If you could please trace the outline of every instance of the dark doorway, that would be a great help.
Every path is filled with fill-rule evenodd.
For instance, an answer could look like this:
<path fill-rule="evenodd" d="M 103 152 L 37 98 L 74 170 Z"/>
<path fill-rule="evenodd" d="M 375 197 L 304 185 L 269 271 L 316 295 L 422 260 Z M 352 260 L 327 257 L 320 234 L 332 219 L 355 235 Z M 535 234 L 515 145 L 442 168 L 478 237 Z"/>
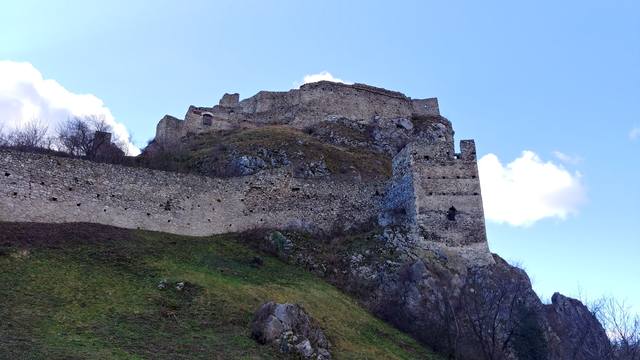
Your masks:
<path fill-rule="evenodd" d="M 450 207 L 447 213 L 447 219 L 450 221 L 455 221 L 456 219 L 457 212 L 458 212 L 456 208 L 452 206 L 453 207 Z"/>

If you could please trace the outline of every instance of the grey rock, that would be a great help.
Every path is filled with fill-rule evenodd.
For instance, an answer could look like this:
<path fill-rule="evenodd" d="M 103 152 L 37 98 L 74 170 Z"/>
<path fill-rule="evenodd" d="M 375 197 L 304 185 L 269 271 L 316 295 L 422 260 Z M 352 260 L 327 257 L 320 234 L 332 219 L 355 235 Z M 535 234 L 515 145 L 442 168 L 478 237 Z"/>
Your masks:
<path fill-rule="evenodd" d="M 318 325 L 306 312 L 300 305 L 287 303 L 283 304 L 272 302 L 268 302 L 261 305 L 254 315 L 251 325 L 251 331 L 252 337 L 262 344 L 271 344 L 277 347 L 281 352 L 286 353 L 294 351 L 304 358 L 311 358 L 315 353 L 322 354 L 322 359 L 330 359 L 331 356 L 328 350 L 330 345 L 323 331 Z"/>
<path fill-rule="evenodd" d="M 605 331 L 594 315 L 589 310 L 586 306 L 576 299 L 570 298 L 558 293 L 554 293 L 551 299 L 553 303 L 545 306 L 546 317 L 553 332 L 557 336 L 558 342 L 556 350 L 560 358 L 570 358 L 578 360 L 605 359 L 610 353 L 610 343 Z"/>
<path fill-rule="evenodd" d="M 231 161 L 231 165 L 235 172 L 239 175 L 244 176 L 254 174 L 266 167 L 266 164 L 261 158 L 244 155 L 235 158 Z"/>
<path fill-rule="evenodd" d="M 280 231 L 275 231 L 267 235 L 266 239 L 267 250 L 272 253 L 276 254 L 277 256 L 286 259 L 290 255 L 294 245 L 292 241 L 287 237 L 283 235 Z"/>
<path fill-rule="evenodd" d="M 165 289 L 167 286 L 167 279 L 163 279 L 158 283 L 157 288 L 161 290 Z"/>
<path fill-rule="evenodd" d="M 407 130 L 411 130 L 414 128 L 413 124 L 410 119 L 404 118 L 399 118 L 401 119 L 397 119 L 397 126 L 398 126 Z"/>
<path fill-rule="evenodd" d="M 331 172 L 327 166 L 324 160 L 319 160 L 315 161 L 312 161 L 300 164 L 294 168 L 294 177 L 301 178 L 318 178 L 325 177 L 331 175 Z"/>
<path fill-rule="evenodd" d="M 305 339 L 297 345 L 295 347 L 296 351 L 301 354 L 304 358 L 310 358 L 313 354 L 314 350 L 311 345 L 310 341 L 307 339 Z"/>

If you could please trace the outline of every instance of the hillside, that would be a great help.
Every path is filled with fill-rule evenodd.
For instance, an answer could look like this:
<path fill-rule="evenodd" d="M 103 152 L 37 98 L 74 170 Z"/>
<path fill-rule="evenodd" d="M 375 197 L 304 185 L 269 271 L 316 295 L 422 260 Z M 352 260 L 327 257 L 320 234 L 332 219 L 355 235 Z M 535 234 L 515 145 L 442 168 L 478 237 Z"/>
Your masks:
<path fill-rule="evenodd" d="M 468 139 L 455 142 L 451 123 L 440 115 L 436 99 L 412 99 L 396 92 L 358 84 L 348 85 L 322 82 L 286 92 L 262 92 L 239 102 L 239 94 L 227 94 L 213 107 L 190 106 L 183 120 L 165 115 L 156 128 L 156 136 L 140 157 L 127 159 L 124 164 L 100 162 L 100 157 L 62 157 L 46 152 L 25 152 L 15 148 L 0 149 L 0 269 L 2 273 L 0 343 L 10 358 L 198 358 L 274 358 L 282 355 L 251 340 L 250 333 L 261 343 L 272 343 L 285 352 L 294 347 L 303 357 L 326 360 L 333 353 L 336 358 L 430 358 L 423 345 L 449 359 L 552 359 L 599 360 L 607 357 L 611 348 L 607 334 L 592 312 L 579 301 L 556 293 L 546 305 L 534 291 L 528 275 L 490 251 L 487 239 L 475 141 Z"/>
<path fill-rule="evenodd" d="M 224 177 L 248 175 L 268 168 L 291 167 L 293 174 L 298 177 L 322 177 L 331 175 L 335 178 L 351 179 L 355 177 L 362 179 L 387 178 L 391 176 L 391 164 L 389 155 L 356 144 L 366 144 L 366 129 L 353 129 L 347 126 L 333 123 L 308 129 L 304 132 L 290 127 L 273 125 L 254 128 L 231 130 L 190 135 L 169 146 L 161 146 L 154 142 L 146 148 L 144 153 L 136 160 L 139 165 L 164 170 L 186 172 L 215 177 Z"/>
<path fill-rule="evenodd" d="M 310 273 L 241 245 L 241 235 L 233 234 L 199 238 L 89 224 L 60 224 L 0 223 L 0 304 L 0 346 L 2 359 L 230 359 L 275 359 L 283 356 L 269 347 L 259 345 L 250 338 L 249 324 L 253 313 L 261 303 L 269 300 L 300 303 L 320 324 L 331 341 L 334 359 L 384 358 L 389 359 L 438 359 L 413 339 L 374 317 L 349 297 Z M 157 287 L 164 278 L 167 284 L 165 290 Z M 175 289 L 179 282 L 185 282 L 183 290 Z"/>

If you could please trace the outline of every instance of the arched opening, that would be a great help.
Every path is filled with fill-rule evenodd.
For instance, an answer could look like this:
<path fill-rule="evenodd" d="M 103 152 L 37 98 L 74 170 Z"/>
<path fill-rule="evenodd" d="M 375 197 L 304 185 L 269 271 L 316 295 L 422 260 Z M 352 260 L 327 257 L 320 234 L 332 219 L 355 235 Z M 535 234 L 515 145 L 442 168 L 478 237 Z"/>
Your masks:
<path fill-rule="evenodd" d="M 448 211 L 447 214 L 447 219 L 450 221 L 455 221 L 456 219 L 457 212 L 458 212 L 456 208 L 452 206 L 451 206 Z"/>
<path fill-rule="evenodd" d="M 203 113 L 202 116 L 202 121 L 204 126 L 211 126 L 212 124 L 213 119 L 213 115 L 210 113 Z"/>

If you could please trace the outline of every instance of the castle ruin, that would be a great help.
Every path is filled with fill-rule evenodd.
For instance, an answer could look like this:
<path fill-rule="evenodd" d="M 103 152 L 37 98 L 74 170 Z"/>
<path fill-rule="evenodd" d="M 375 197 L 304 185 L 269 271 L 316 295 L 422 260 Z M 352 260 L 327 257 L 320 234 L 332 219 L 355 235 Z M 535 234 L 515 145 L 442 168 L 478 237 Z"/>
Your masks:
<path fill-rule="evenodd" d="M 335 179 L 331 177 L 300 178 L 286 168 L 266 169 L 254 174 L 229 178 L 217 178 L 89 162 L 83 160 L 0 150 L 0 221 L 63 222 L 88 222 L 190 235 L 205 235 L 248 230 L 254 228 L 293 228 L 306 231 L 330 232 L 335 229 L 348 230 L 374 224 L 403 230 L 417 250 L 457 256 L 473 264 L 493 263 L 487 244 L 474 140 L 460 141 L 460 152 L 456 154 L 451 123 L 440 115 L 437 98 L 412 99 L 400 93 L 360 84 L 349 85 L 322 81 L 285 92 L 262 92 L 241 101 L 238 94 L 227 94 L 213 107 L 189 107 L 183 120 L 167 115 L 158 123 L 153 147 L 171 146 L 190 136 L 222 131 L 234 131 L 277 125 L 303 131 L 325 123 L 340 123 L 366 130 L 367 146 L 392 159 L 392 174 L 391 178 L 366 181 Z"/>

